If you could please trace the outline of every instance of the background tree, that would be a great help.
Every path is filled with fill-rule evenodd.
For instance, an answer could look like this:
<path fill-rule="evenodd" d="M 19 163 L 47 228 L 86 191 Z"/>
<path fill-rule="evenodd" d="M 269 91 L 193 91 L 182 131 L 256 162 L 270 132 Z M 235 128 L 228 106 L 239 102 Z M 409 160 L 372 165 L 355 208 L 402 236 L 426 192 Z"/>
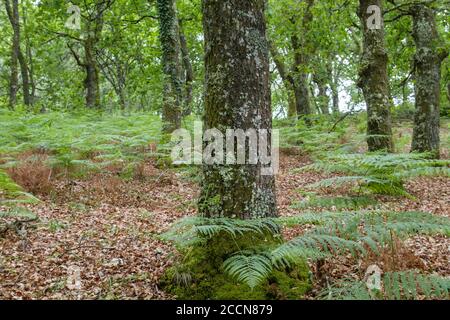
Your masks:
<path fill-rule="evenodd" d="M 383 12 L 383 0 L 360 0 L 359 14 L 363 33 L 363 54 L 361 58 L 360 77 L 358 84 L 363 91 L 367 107 L 368 131 L 368 136 L 367 140 L 370 151 L 386 150 L 393 151 L 391 117 L 390 113 L 391 105 L 389 90 L 388 69 L 387 71 L 388 57 L 387 50 L 385 46 Z M 375 5 L 381 12 L 372 11 L 369 7 Z M 377 21 L 371 20 L 377 18 L 378 13 L 379 25 L 376 25 Z"/>
<path fill-rule="evenodd" d="M 164 129 L 165 133 L 170 133 L 179 128 L 181 124 L 182 108 L 183 103 L 182 68 L 180 40 L 180 33 L 178 23 L 175 0 L 157 0 L 158 11 L 160 24 L 160 38 L 162 49 L 162 61 L 165 78 L 164 83 L 164 91 L 163 120 L 165 124 Z"/>

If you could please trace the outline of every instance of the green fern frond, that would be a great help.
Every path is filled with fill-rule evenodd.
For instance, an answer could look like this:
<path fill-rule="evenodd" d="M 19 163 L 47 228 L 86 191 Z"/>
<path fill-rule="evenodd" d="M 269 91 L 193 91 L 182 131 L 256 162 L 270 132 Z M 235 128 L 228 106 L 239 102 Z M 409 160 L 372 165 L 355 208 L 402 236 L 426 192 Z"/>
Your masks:
<path fill-rule="evenodd" d="M 403 300 L 401 299 L 409 300 L 418 299 L 421 297 L 427 299 L 448 299 L 450 290 L 450 278 L 436 275 L 425 275 L 413 270 L 409 270 L 398 272 L 387 272 L 381 278 L 382 291 L 371 292 L 364 281 L 353 280 L 343 280 L 328 288 L 318 295 L 324 299 L 343 300 Z"/>
<path fill-rule="evenodd" d="M 255 254 L 252 252 L 244 251 L 231 257 L 224 262 L 224 271 L 241 282 L 246 283 L 252 290 L 265 280 L 271 273 L 273 269 L 271 258 L 264 254 Z"/>

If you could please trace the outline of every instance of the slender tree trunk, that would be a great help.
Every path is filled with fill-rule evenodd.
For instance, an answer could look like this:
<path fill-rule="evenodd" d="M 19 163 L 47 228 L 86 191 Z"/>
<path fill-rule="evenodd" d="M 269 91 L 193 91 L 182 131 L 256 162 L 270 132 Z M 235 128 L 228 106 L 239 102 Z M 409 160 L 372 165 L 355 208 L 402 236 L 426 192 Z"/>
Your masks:
<path fill-rule="evenodd" d="M 32 47 L 29 34 L 27 21 L 28 17 L 26 2 L 22 2 L 23 17 L 24 33 L 26 48 L 25 50 L 26 54 L 26 58 L 25 58 L 28 63 L 29 84 L 30 88 L 29 87 L 30 93 L 30 104 L 33 105 L 35 101 L 36 93 L 36 84 L 34 78 L 34 67 L 32 51 Z"/>
<path fill-rule="evenodd" d="M 183 115 L 186 116 L 192 114 L 192 106 L 191 106 L 193 98 L 193 88 L 194 74 L 192 65 L 187 44 L 187 41 L 183 29 L 183 24 L 181 20 L 179 20 L 180 45 L 180 46 L 185 74 L 184 78 L 185 82 L 184 104 L 183 109 Z"/>
<path fill-rule="evenodd" d="M 319 74 L 315 74 L 314 77 L 314 81 L 316 84 L 318 88 L 319 92 L 317 98 L 318 105 L 318 109 L 320 109 L 320 112 L 325 115 L 329 115 L 330 114 L 329 107 L 329 98 L 327 94 L 327 90 L 326 79 L 323 75 Z"/>
<path fill-rule="evenodd" d="M 17 95 L 19 87 L 18 64 L 19 55 L 20 49 L 20 33 L 16 32 L 19 28 L 17 20 L 19 16 L 17 0 L 13 0 L 12 7 L 10 0 L 4 0 L 5 8 L 10 22 L 12 26 L 13 32 L 11 50 L 11 58 L 9 86 L 9 107 L 13 110 L 17 103 Z"/>
<path fill-rule="evenodd" d="M 270 52 L 273 60 L 276 66 L 278 72 L 282 80 L 286 90 L 288 94 L 288 118 L 293 118 L 297 116 L 297 109 L 296 100 L 293 89 L 294 80 L 293 79 L 286 69 L 286 65 L 280 56 L 275 46 L 270 42 Z"/>
<path fill-rule="evenodd" d="M 423 152 L 429 152 L 438 158 L 440 154 L 440 97 L 441 89 L 440 85 L 442 60 L 449 54 L 443 50 L 439 51 L 438 47 L 439 43 L 439 37 L 436 26 L 435 15 L 432 9 L 423 4 L 419 4 L 411 7 L 410 11 L 413 18 L 413 35 L 416 47 L 416 52 L 414 57 L 415 73 L 415 102 L 416 110 L 412 146 L 412 151 Z"/>
<path fill-rule="evenodd" d="M 181 52 L 176 7 L 175 0 L 157 0 L 159 16 L 160 32 L 160 40 L 162 48 L 162 61 L 164 76 L 164 87 L 163 110 L 162 114 L 164 125 L 163 129 L 164 133 L 170 133 L 181 127 L 181 122 L 183 99 L 182 71 L 181 58 Z"/>
<path fill-rule="evenodd" d="M 265 0 L 203 0 L 203 21 L 205 37 L 205 112 L 204 123 L 205 129 L 217 128 L 224 136 L 227 129 L 257 130 L 264 129 L 271 132 L 272 126 L 271 97 L 269 75 L 269 53 L 266 35 L 266 23 L 264 14 Z M 276 216 L 275 176 L 266 176 L 261 174 L 262 162 L 260 153 L 255 164 L 219 165 L 205 165 L 199 209 L 202 214 L 208 217 L 233 217 L 245 219 Z M 268 143 L 269 150 L 271 145 L 269 136 Z"/>
<path fill-rule="evenodd" d="M 333 114 L 339 114 L 340 110 L 339 109 L 339 89 L 338 91 L 339 83 L 339 74 L 334 69 L 333 64 L 334 63 L 330 62 L 327 67 L 328 76 L 330 89 L 331 90 L 332 100 L 332 110 Z"/>
<path fill-rule="evenodd" d="M 377 151 L 381 150 L 392 151 L 393 149 L 392 131 L 390 111 L 391 105 L 389 96 L 389 83 L 387 71 L 388 57 L 385 46 L 384 29 L 384 25 L 382 16 L 383 8 L 383 0 L 360 0 L 359 14 L 361 21 L 364 39 L 363 42 L 363 54 L 361 59 L 360 76 L 358 85 L 362 89 L 367 106 L 368 126 L 368 145 L 370 151 Z M 368 21 L 371 15 L 367 8 L 372 5 L 377 5 L 381 10 L 381 24 L 379 29 L 370 29 L 368 25 Z"/>

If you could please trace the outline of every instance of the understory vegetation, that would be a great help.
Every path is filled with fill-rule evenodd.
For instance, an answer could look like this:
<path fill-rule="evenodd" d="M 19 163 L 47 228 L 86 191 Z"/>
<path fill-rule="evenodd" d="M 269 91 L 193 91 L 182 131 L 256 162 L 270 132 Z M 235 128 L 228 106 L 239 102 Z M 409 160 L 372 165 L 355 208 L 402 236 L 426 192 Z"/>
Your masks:
<path fill-rule="evenodd" d="M 69 0 L 1 0 L 0 5 L 0 241 L 0 300 L 166 300 L 170 299 L 219 300 L 448 300 L 450 296 L 450 37 L 450 0 Z"/>
<path fill-rule="evenodd" d="M 380 287 L 368 289 L 367 278 L 342 278 L 331 281 L 316 268 L 333 257 L 344 256 L 358 264 L 370 257 L 385 256 L 387 250 L 414 236 L 450 236 L 450 221 L 448 217 L 427 213 L 390 211 L 383 207 L 379 197 L 418 200 L 409 190 L 406 183 L 419 177 L 448 177 L 450 161 L 432 159 L 426 154 L 391 154 L 358 152 L 364 145 L 363 137 L 354 134 L 362 120 L 359 116 L 351 118 L 337 126 L 332 134 L 320 134 L 335 123 L 329 119 L 316 119 L 315 125 L 307 127 L 284 122 L 277 124 L 282 132 L 282 152 L 287 156 L 307 156 L 314 161 L 297 168 L 289 168 L 289 174 L 317 173 L 336 176 L 318 180 L 296 191 L 298 200 L 291 201 L 291 209 L 295 214 L 272 219 L 240 220 L 221 218 L 185 217 L 158 236 L 162 242 L 174 243 L 178 253 L 175 264 L 166 270 L 159 283 L 169 293 L 180 298 L 211 299 L 302 299 L 314 290 L 316 299 L 407 299 L 448 297 L 450 286 L 449 279 L 443 275 L 429 274 L 419 269 L 397 269 L 382 271 Z M 121 180 L 130 182 L 146 179 L 145 164 L 151 162 L 158 167 L 159 159 L 164 156 L 164 148 L 155 148 L 159 140 L 160 121 L 154 116 L 135 114 L 127 116 L 97 113 L 88 114 L 84 113 L 15 114 L 4 110 L 0 115 L 3 124 L 0 181 L 1 199 L 0 234 L 4 237 L 15 233 L 19 235 L 34 224 L 42 223 L 32 210 L 43 200 L 57 198 L 56 182 L 91 181 L 97 175 L 115 175 Z M 164 168 L 179 173 L 188 181 L 198 183 L 196 167 Z M 338 190 L 339 196 L 323 196 L 318 190 Z M 304 230 L 294 236 L 286 236 L 285 230 Z M 64 227 L 55 220 L 50 228 L 56 230 Z M 77 204 L 75 211 L 86 210 L 85 205 Z M 20 116 L 21 122 L 12 121 Z"/>

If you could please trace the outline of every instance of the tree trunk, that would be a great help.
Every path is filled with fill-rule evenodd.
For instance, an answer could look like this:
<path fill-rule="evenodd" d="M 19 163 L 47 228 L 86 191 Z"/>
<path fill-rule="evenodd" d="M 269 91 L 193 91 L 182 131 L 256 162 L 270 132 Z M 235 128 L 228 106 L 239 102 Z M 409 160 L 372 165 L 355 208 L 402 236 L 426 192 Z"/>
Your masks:
<path fill-rule="evenodd" d="M 183 64 L 185 73 L 184 77 L 185 83 L 184 103 L 183 110 L 183 116 L 189 116 L 192 112 L 192 106 L 191 106 L 193 98 L 193 88 L 194 74 L 192 65 L 187 44 L 187 41 L 183 29 L 183 24 L 181 20 L 179 20 L 180 47 L 181 51 Z"/>
<path fill-rule="evenodd" d="M 419 4 L 411 7 L 410 11 L 413 18 L 413 36 L 416 47 L 416 52 L 414 57 L 415 73 L 415 102 L 416 110 L 412 146 L 412 151 L 421 152 L 429 152 L 438 158 L 440 154 L 440 92 L 441 65 L 442 61 L 448 54 L 448 52 L 439 52 L 438 48 L 439 42 L 439 37 L 436 26 L 435 16 L 432 9 L 423 4 Z"/>
<path fill-rule="evenodd" d="M 361 60 L 360 75 L 358 86 L 362 89 L 367 106 L 368 128 L 368 141 L 369 151 L 378 151 L 382 150 L 389 151 L 393 151 L 392 129 L 390 112 L 389 83 L 387 71 L 388 57 L 385 46 L 384 25 L 382 16 L 383 0 L 360 0 L 359 14 L 361 21 L 363 33 L 363 52 Z M 381 25 L 379 29 L 370 29 L 368 25 L 368 21 L 372 14 L 367 12 L 370 5 L 377 5 L 381 10 Z"/>
<path fill-rule="evenodd" d="M 264 129 L 271 133 L 272 127 L 271 97 L 269 77 L 269 51 L 266 36 L 266 25 L 264 13 L 265 0 L 203 0 L 203 21 L 205 37 L 205 112 L 204 123 L 205 129 L 217 128 L 224 136 L 227 129 L 257 130 Z M 260 153 L 255 164 L 219 165 L 204 165 L 204 175 L 199 206 L 200 213 L 208 217 L 226 217 L 246 219 L 276 216 L 276 200 L 274 175 L 261 175 L 262 161 Z M 270 136 L 267 142 L 269 150 L 271 147 Z"/>
<path fill-rule="evenodd" d="M 85 82 L 86 96 L 86 106 L 89 108 L 98 108 L 100 105 L 100 99 L 99 76 L 99 72 L 95 56 L 95 47 L 96 41 L 93 36 L 89 36 L 84 42 L 84 51 L 85 55 L 84 66 L 86 74 Z"/>
<path fill-rule="evenodd" d="M 12 0 L 12 5 L 10 0 L 4 0 L 5 8 L 11 25 L 13 30 L 11 53 L 10 80 L 9 78 L 9 106 L 12 110 L 16 106 L 17 102 L 17 95 L 19 88 L 19 75 L 18 70 L 20 51 L 20 28 L 19 17 L 18 0 Z"/>
<path fill-rule="evenodd" d="M 332 110 L 333 114 L 339 114 L 340 110 L 339 109 L 339 88 L 338 90 L 339 84 L 339 73 L 334 70 L 333 62 L 330 62 L 327 67 L 328 76 L 330 89 L 331 90 L 332 100 Z"/>
<path fill-rule="evenodd" d="M 320 109 L 320 112 L 325 115 L 329 115 L 330 114 L 329 107 L 329 98 L 327 94 L 326 78 L 324 74 L 315 74 L 314 77 L 314 81 L 316 84 L 318 88 L 319 92 L 317 98 L 318 105 L 318 109 Z"/>
<path fill-rule="evenodd" d="M 183 92 L 182 77 L 181 52 L 177 17 L 175 0 L 157 0 L 158 11 L 159 15 L 160 33 L 160 40 L 162 48 L 162 61 L 164 76 L 164 88 L 163 109 L 162 116 L 164 124 L 163 130 L 166 135 L 181 127 L 181 121 L 183 98 Z"/>
<path fill-rule="evenodd" d="M 33 105 L 35 101 L 36 93 L 36 84 L 34 78 L 34 65 L 33 61 L 32 48 L 30 39 L 30 35 L 28 29 L 28 16 L 26 2 L 22 2 L 22 8 L 23 14 L 22 18 L 24 27 L 24 33 L 26 49 L 25 48 L 26 56 L 26 60 L 28 65 L 29 85 L 30 104 Z"/>
<path fill-rule="evenodd" d="M 288 94 L 288 118 L 293 118 L 297 116 L 297 110 L 296 99 L 294 94 L 293 87 L 294 82 L 292 76 L 287 72 L 285 64 L 279 54 L 275 46 L 271 42 L 269 45 L 271 55 L 276 67 L 279 74 L 282 80 L 286 90 Z"/>
<path fill-rule="evenodd" d="M 308 74 L 305 70 L 309 63 L 310 57 L 307 51 L 309 50 L 309 46 L 307 37 L 303 36 L 301 41 L 296 32 L 291 37 L 291 42 L 294 53 L 293 78 L 294 82 L 293 85 L 296 102 L 297 113 L 300 118 L 311 114 L 311 103 L 308 79 Z M 306 35 L 311 27 L 311 23 L 313 20 L 312 8 L 315 0 L 306 0 L 307 7 L 302 20 L 303 34 Z M 295 25 L 297 23 L 294 17 L 290 22 Z"/>

